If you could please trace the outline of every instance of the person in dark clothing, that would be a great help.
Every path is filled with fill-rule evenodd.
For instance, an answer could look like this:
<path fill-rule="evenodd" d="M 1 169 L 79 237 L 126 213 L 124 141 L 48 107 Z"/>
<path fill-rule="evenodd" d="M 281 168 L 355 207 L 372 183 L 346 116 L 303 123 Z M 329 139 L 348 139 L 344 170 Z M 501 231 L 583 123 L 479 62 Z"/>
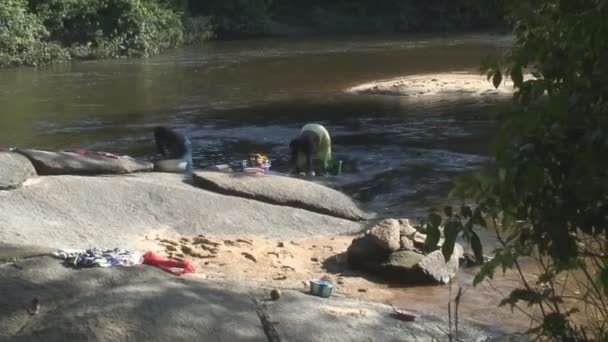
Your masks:
<path fill-rule="evenodd" d="M 154 136 L 157 149 L 157 152 L 167 159 L 182 159 L 187 161 L 186 172 L 191 173 L 193 169 L 191 142 L 183 135 L 166 127 L 156 127 L 154 130 Z"/>

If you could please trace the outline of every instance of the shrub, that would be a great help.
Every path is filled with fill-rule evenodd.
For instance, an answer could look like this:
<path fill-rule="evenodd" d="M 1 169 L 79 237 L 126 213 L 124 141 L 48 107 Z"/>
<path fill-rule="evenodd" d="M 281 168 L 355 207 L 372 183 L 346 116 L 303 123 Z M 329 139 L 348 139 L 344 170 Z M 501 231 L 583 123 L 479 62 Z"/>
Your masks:
<path fill-rule="evenodd" d="M 128 0 L 102 0 L 98 1 L 78 0 L 30 0 L 30 8 L 41 16 L 53 39 L 64 46 L 68 46 L 75 57 L 81 58 L 94 57 L 129 57 L 150 56 L 166 49 L 178 46 L 183 42 L 181 19 L 175 11 L 154 1 Z"/>
<path fill-rule="evenodd" d="M 49 34 L 39 18 L 35 15 L 28 12 L 26 0 L 3 0 L 0 4 L 0 67 L 23 65 L 29 65 L 33 66 L 49 63 L 53 61 L 66 61 L 69 57 L 65 50 L 58 45 L 48 41 Z"/>

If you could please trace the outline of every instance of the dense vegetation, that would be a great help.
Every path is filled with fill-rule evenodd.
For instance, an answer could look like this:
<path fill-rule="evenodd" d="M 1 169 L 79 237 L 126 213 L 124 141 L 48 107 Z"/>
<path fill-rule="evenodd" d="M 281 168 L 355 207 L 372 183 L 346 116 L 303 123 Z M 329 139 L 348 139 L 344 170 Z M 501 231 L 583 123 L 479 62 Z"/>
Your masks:
<path fill-rule="evenodd" d="M 481 262 L 481 245 L 474 228 L 481 226 L 494 229 L 502 245 L 495 253 L 494 259 L 484 264 L 475 281 L 491 278 L 496 268 L 513 268 L 520 274 L 522 287 L 513 291 L 502 303 L 514 307 L 536 307 L 538 315 L 531 314 L 532 332 L 543 339 L 566 341 L 608 341 L 608 158 L 608 7 L 608 0 L 544 0 L 540 1 L 505 0 L 504 7 L 517 39 L 514 48 L 501 60 L 487 63 L 483 69 L 496 87 L 509 76 L 517 88 L 512 113 L 503 118 L 504 126 L 496 140 L 494 148 L 495 162 L 485 170 L 460 177 L 453 192 L 468 201 L 461 208 L 447 207 L 442 215 L 433 214 L 427 225 L 430 247 L 439 237 L 439 231 L 442 226 L 447 243 L 443 248 L 444 255 L 451 254 L 456 236 L 462 232 L 468 237 Z M 534 259 L 541 270 L 540 274 L 532 275 L 522 271 L 521 258 Z M 532 73 L 533 79 L 523 78 L 526 72 Z"/>
<path fill-rule="evenodd" d="M 297 0 L 45 0 L 1 0 L 0 5 L 0 66 L 36 65 L 73 58 L 109 58 L 148 56 L 182 44 L 198 44 L 214 37 L 220 38 L 290 34 L 359 33 L 389 33 L 437 30 L 463 30 L 482 29 L 497 26 L 497 15 L 490 2 L 481 0 L 388 0 L 384 1 L 360 0 L 344 1 Z"/>

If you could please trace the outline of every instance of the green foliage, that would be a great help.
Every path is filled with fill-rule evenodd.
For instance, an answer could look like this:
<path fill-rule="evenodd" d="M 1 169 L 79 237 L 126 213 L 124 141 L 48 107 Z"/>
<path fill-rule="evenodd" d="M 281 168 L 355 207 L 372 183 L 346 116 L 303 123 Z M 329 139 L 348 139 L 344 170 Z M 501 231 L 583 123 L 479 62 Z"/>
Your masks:
<path fill-rule="evenodd" d="M 91 57 L 95 58 L 112 57 L 133 57 L 153 55 L 163 50 L 180 45 L 183 40 L 182 26 L 180 17 L 173 11 L 155 1 L 125 0 L 105 0 L 99 1 L 77 0 L 30 0 L 30 8 L 44 20 L 45 26 L 49 29 L 52 39 L 70 48 L 77 57 Z"/>
<path fill-rule="evenodd" d="M 589 320 L 586 331 L 600 340 L 607 335 L 608 310 L 605 290 L 608 286 L 605 263 L 608 243 L 608 61 L 606 54 L 608 47 L 608 0 L 531 1 L 511 0 L 503 3 L 516 36 L 516 45 L 501 61 L 485 61 L 482 69 L 497 88 L 508 76 L 517 88 L 512 114 L 507 117 L 493 147 L 496 162 L 487 169 L 459 177 L 452 194 L 473 201 L 476 207 L 473 216 L 480 216 L 474 223 L 490 222 L 502 244 L 492 261 L 484 264 L 474 283 L 492 277 L 496 268 L 516 268 L 521 275 L 523 288 L 513 292 L 502 304 L 515 305 L 521 301 L 539 307 L 544 317 L 530 332 L 557 340 L 587 340 L 587 334 L 571 321 L 572 310 L 565 309 L 559 294 L 554 291 L 558 274 L 575 270 L 585 279 L 586 288 L 579 300 L 593 303 L 593 310 L 599 314 L 595 327 Z M 549 286 L 542 290 L 524 276 L 517 261 L 522 257 L 536 257 L 544 269 L 537 282 Z M 467 223 L 461 221 L 458 229 L 465 231 Z M 524 72 L 530 72 L 534 77 L 524 79 Z M 452 222 L 448 214 L 444 227 Z M 449 245 L 443 251 L 450 252 Z"/>
<path fill-rule="evenodd" d="M 69 57 L 58 45 L 47 41 L 49 34 L 38 17 L 32 14 L 27 11 L 27 4 L 25 0 L 4 0 L 0 5 L 0 67 L 8 66 L 45 64 L 55 60 L 67 60 Z"/>

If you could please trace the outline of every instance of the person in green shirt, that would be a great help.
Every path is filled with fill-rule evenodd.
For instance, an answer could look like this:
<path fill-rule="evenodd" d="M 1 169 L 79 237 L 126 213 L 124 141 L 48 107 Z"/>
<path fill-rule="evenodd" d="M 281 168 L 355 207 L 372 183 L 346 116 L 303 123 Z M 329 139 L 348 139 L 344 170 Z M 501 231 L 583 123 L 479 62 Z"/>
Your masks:
<path fill-rule="evenodd" d="M 313 164 L 313 157 L 316 156 L 322 163 L 321 167 L 324 172 L 328 169 L 332 156 L 331 138 L 328 131 L 322 125 L 316 124 L 306 124 L 301 130 L 299 135 L 290 142 L 290 150 L 291 154 L 290 165 L 294 168 L 296 173 L 305 172 L 309 175 L 315 175 Z"/>

